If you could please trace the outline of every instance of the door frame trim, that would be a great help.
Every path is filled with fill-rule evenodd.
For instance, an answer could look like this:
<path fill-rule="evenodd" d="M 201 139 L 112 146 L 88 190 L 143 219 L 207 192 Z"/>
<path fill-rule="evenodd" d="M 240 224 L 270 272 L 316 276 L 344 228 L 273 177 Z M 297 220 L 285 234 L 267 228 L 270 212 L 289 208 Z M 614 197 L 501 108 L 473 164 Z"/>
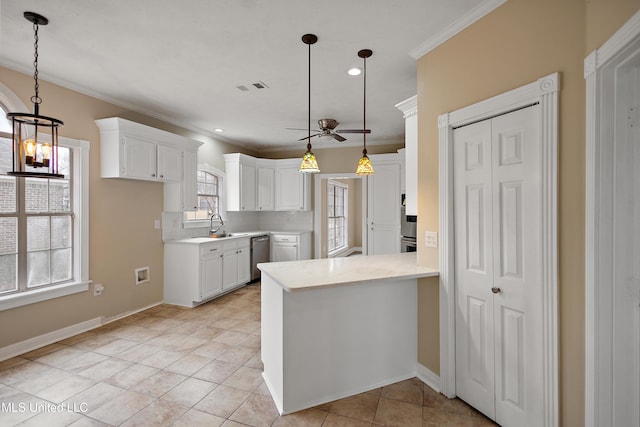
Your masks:
<path fill-rule="evenodd" d="M 558 255 L 557 246 L 557 203 L 558 111 L 559 73 L 553 73 L 521 87 L 438 117 L 439 139 L 439 210 L 441 243 L 439 252 L 440 363 L 441 392 L 449 397 L 455 397 L 455 292 L 453 174 L 453 128 L 501 114 L 538 102 L 541 108 L 540 120 L 541 152 L 541 229 L 543 308 L 543 414 L 544 426 L 558 426 L 558 321 L 557 276 Z"/>
<path fill-rule="evenodd" d="M 596 296 L 604 284 L 598 280 L 598 274 L 604 266 L 599 255 L 600 240 L 599 236 L 603 221 L 599 215 L 598 206 L 600 202 L 600 189 L 608 177 L 603 177 L 600 172 L 602 168 L 601 153 L 603 142 L 607 140 L 609 133 L 605 134 L 605 109 L 601 104 L 605 94 L 604 75 L 609 65 L 616 61 L 618 54 L 628 47 L 640 33 L 640 11 L 635 14 L 599 48 L 590 53 L 584 60 L 584 75 L 586 83 L 586 163 L 585 186 L 585 426 L 593 427 L 599 424 L 600 408 L 603 403 L 599 397 L 600 388 L 598 384 L 599 345 L 597 333 L 598 327 L 598 319 L 611 314 L 602 312 L 606 308 L 601 306 Z"/>

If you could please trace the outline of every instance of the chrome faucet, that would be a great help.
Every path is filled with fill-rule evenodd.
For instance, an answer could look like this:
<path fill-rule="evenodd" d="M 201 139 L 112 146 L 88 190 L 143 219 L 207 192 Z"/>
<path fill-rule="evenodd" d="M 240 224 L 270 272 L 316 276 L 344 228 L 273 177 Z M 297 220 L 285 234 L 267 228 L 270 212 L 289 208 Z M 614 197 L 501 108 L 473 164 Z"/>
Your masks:
<path fill-rule="evenodd" d="M 217 234 L 220 229 L 224 226 L 224 222 L 222 218 L 218 213 L 215 213 L 211 215 L 210 220 L 210 225 L 209 234 L 212 235 Z M 219 225 L 218 226 L 214 228 L 214 219 L 218 221 Z"/>

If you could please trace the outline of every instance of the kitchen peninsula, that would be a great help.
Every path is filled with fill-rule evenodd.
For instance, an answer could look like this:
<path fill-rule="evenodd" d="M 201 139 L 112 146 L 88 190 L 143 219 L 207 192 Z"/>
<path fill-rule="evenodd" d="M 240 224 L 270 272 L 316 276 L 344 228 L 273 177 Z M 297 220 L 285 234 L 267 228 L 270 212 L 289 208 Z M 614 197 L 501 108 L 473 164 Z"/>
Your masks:
<path fill-rule="evenodd" d="M 263 376 L 280 413 L 287 414 L 416 376 L 417 355 L 417 278 L 439 275 L 437 270 L 416 265 L 416 253 L 362 256 L 258 264 L 262 271 L 261 298 Z"/>

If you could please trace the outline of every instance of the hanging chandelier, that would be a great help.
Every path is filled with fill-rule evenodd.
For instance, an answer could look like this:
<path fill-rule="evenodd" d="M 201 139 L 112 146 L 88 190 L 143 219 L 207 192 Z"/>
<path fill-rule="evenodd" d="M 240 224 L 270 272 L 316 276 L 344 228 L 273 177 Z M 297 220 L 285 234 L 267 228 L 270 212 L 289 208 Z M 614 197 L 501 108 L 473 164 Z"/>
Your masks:
<path fill-rule="evenodd" d="M 356 174 L 362 176 L 374 174 L 373 166 L 367 155 L 366 142 L 366 132 L 363 132 L 363 147 L 362 156 L 359 160 L 357 165 Z M 366 59 L 372 55 L 372 51 L 368 49 L 363 49 L 358 52 L 358 56 L 363 59 L 364 63 L 363 70 L 363 129 L 366 129 Z"/>
<path fill-rule="evenodd" d="M 53 178 L 62 178 L 65 176 L 59 173 L 58 164 L 58 128 L 64 124 L 61 120 L 50 117 L 40 115 L 39 109 L 42 99 L 39 95 L 38 70 L 38 44 L 39 40 L 38 33 L 39 25 L 48 25 L 48 19 L 36 13 L 30 12 L 24 12 L 24 17 L 33 24 L 34 34 L 34 78 L 35 94 L 30 98 L 33 105 L 33 114 L 27 113 L 8 113 L 6 118 L 12 121 L 12 136 L 13 169 L 8 175 Z"/>
<path fill-rule="evenodd" d="M 311 145 L 311 45 L 316 43 L 318 39 L 316 35 L 312 34 L 306 34 L 301 37 L 303 42 L 308 45 L 308 129 L 307 146 L 307 150 L 303 157 L 299 170 L 299 172 L 308 173 L 318 173 L 320 170 L 315 156 L 311 150 L 312 146 Z"/>

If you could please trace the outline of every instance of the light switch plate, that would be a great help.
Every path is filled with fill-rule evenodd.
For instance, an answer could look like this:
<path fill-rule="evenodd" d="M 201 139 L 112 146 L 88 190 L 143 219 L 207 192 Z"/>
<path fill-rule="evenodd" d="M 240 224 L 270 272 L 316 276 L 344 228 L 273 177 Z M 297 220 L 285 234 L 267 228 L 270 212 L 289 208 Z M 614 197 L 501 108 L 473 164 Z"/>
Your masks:
<path fill-rule="evenodd" d="M 437 232 L 429 231 L 425 231 L 425 245 L 426 247 L 437 248 L 438 246 L 438 234 Z"/>

